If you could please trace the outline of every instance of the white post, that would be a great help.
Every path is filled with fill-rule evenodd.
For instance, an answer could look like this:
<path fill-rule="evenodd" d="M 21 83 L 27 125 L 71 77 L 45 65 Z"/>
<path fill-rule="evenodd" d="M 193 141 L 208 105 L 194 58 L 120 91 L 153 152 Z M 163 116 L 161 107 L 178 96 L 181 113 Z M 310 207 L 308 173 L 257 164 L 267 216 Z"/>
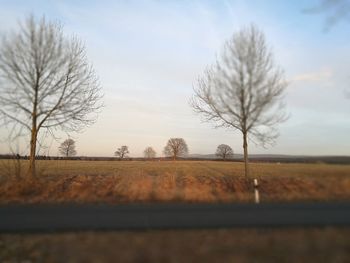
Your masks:
<path fill-rule="evenodd" d="M 259 186 L 258 184 L 258 180 L 256 179 L 254 179 L 254 187 L 255 199 L 255 203 L 258 204 L 260 203 L 259 193 L 258 186 Z"/>

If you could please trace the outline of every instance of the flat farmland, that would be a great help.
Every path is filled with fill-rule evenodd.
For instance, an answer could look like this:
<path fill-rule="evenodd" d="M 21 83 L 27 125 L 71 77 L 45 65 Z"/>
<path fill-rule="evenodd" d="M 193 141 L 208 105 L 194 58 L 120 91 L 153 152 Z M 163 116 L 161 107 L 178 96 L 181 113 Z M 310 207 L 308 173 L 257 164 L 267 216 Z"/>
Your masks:
<path fill-rule="evenodd" d="M 253 191 L 252 178 L 257 178 L 260 183 L 261 202 L 277 202 L 281 201 L 294 202 L 302 201 L 317 202 L 350 200 L 350 165 L 251 163 L 251 177 L 247 180 L 243 175 L 243 163 L 235 162 L 191 161 L 164 161 L 158 162 L 148 161 L 38 161 L 38 179 L 34 181 L 15 178 L 16 173 L 27 170 L 27 161 L 17 163 L 10 160 L 0 160 L 0 201 L 2 205 L 12 203 L 111 203 L 178 202 L 253 202 Z M 323 228 L 311 227 L 307 228 L 255 228 L 168 230 L 122 231 L 103 231 L 21 234 L 0 234 L 0 262 L 6 262 L 236 262 L 347 262 L 349 258 L 350 228 L 327 227 Z"/>
<path fill-rule="evenodd" d="M 297 201 L 350 201 L 350 165 L 305 164 L 250 163 L 251 175 L 248 181 L 243 175 L 244 168 L 243 163 L 237 162 L 203 161 L 68 161 L 62 160 L 38 161 L 38 173 L 37 180 L 31 181 L 15 178 L 16 173 L 25 173 L 27 166 L 27 161 L 0 160 L 0 200 L 1 204 L 12 203 L 125 203 L 135 202 L 139 203 L 148 202 L 254 202 L 252 178 L 257 178 L 260 184 L 259 189 L 262 202 Z"/>

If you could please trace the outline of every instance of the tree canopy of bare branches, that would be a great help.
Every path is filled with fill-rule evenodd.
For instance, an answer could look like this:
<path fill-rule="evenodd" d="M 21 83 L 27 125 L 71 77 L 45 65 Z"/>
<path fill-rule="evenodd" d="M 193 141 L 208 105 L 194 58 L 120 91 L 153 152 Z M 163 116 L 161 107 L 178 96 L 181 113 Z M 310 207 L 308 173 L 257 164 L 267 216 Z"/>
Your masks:
<path fill-rule="evenodd" d="M 75 147 L 75 142 L 74 140 L 69 138 L 70 139 L 66 139 L 59 147 L 59 152 L 62 156 L 69 157 L 75 156 L 77 153 Z"/>
<path fill-rule="evenodd" d="M 224 144 L 220 144 L 217 148 L 216 153 L 215 152 L 216 156 L 217 156 L 223 159 L 224 160 L 228 159 L 233 157 L 233 152 L 232 148 L 228 145 Z"/>
<path fill-rule="evenodd" d="M 167 144 L 164 149 L 164 154 L 169 157 L 172 157 L 175 161 L 178 157 L 182 157 L 188 154 L 188 147 L 184 139 L 182 138 L 170 138 L 167 143 Z"/>
<path fill-rule="evenodd" d="M 115 156 L 122 160 L 123 159 L 127 157 L 127 154 L 129 154 L 129 150 L 127 145 L 126 147 L 125 145 L 117 149 L 117 151 L 115 151 Z"/>
<path fill-rule="evenodd" d="M 149 159 L 157 157 L 156 156 L 156 151 L 151 147 L 147 147 L 144 151 L 144 157 Z"/>
<path fill-rule="evenodd" d="M 63 35 L 62 28 L 59 24 L 48 22 L 43 18 L 38 21 L 31 15 L 20 28 L 19 32 L 14 32 L 2 40 L 0 50 L 0 120 L 3 124 L 24 129 L 30 134 L 30 165 L 28 174 L 35 177 L 35 159 L 38 135 L 41 130 L 45 130 L 51 133 L 58 129 L 68 132 L 79 131 L 96 120 L 96 112 L 101 106 L 100 86 L 94 70 L 87 60 L 84 44 L 76 37 L 68 38 Z"/>
<path fill-rule="evenodd" d="M 226 42 L 223 50 L 216 62 L 205 71 L 203 75 L 199 77 L 194 89 L 194 96 L 192 97 L 191 104 L 195 111 L 201 115 L 204 121 L 210 121 L 215 123 L 216 127 L 221 127 L 232 128 L 240 131 L 243 136 L 243 143 L 245 167 L 245 174 L 247 178 L 249 174 L 248 167 L 248 137 L 252 141 L 263 146 L 273 144 L 278 134 L 275 125 L 285 120 L 284 105 L 281 100 L 287 84 L 284 78 L 283 71 L 275 65 L 272 54 L 267 46 L 264 34 L 254 26 L 250 26 L 249 28 L 245 28 L 236 33 Z"/>

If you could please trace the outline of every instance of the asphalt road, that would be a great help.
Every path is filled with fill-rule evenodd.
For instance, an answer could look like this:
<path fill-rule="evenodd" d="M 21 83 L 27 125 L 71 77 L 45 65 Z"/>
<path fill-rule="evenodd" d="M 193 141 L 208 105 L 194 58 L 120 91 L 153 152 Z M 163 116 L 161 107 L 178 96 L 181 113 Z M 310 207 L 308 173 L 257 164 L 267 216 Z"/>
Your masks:
<path fill-rule="evenodd" d="M 159 229 L 190 228 L 219 228 L 242 227 L 275 227 L 298 226 L 350 226 L 350 203 L 332 203 L 298 204 L 287 204 L 173 204 L 107 205 L 20 205 L 0 206 L 0 233 L 68 231 L 95 230 L 136 230 Z"/>

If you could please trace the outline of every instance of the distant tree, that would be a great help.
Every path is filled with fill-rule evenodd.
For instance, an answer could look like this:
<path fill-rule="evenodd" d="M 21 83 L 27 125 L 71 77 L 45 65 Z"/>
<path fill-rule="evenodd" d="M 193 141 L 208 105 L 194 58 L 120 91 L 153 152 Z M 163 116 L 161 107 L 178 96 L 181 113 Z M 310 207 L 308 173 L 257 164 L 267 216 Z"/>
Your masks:
<path fill-rule="evenodd" d="M 72 139 L 67 139 L 62 143 L 61 144 L 59 148 L 59 152 L 62 156 L 69 157 L 75 156 L 77 153 L 75 149 L 75 141 Z"/>
<path fill-rule="evenodd" d="M 144 151 L 144 157 L 149 159 L 154 158 L 156 157 L 156 153 L 154 149 L 151 147 L 147 147 Z"/>
<path fill-rule="evenodd" d="M 188 154 L 188 147 L 184 139 L 182 138 L 170 138 L 167 143 L 167 144 L 164 149 L 164 154 L 167 156 L 171 157 L 175 160 L 179 157 L 184 156 Z"/>
<path fill-rule="evenodd" d="M 216 156 L 217 156 L 223 159 L 224 160 L 229 159 L 227 158 L 232 158 L 233 156 L 233 152 L 232 148 L 228 145 L 224 144 L 222 144 L 218 146 L 216 152 Z"/>
<path fill-rule="evenodd" d="M 28 132 L 30 136 L 30 150 L 28 176 L 35 177 L 35 158 L 37 151 L 37 139 L 40 131 L 45 130 L 50 134 L 59 129 L 68 132 L 79 131 L 95 121 L 96 117 L 95 112 L 101 107 L 100 101 L 100 86 L 94 71 L 87 59 L 84 44 L 77 37 L 67 38 L 63 35 L 62 26 L 56 23 L 49 22 L 44 18 L 38 21 L 32 15 L 21 26 L 18 31 L 8 35 L 0 43 L 0 125 L 11 125 L 11 130 L 18 130 L 23 133 Z"/>
<path fill-rule="evenodd" d="M 129 153 L 129 151 L 128 146 L 121 146 L 120 149 L 119 147 L 115 153 L 115 157 L 116 156 L 120 159 L 126 158 L 128 153 Z"/>
<path fill-rule="evenodd" d="M 278 134 L 274 125 L 286 120 L 283 108 L 282 98 L 287 85 L 282 71 L 279 67 L 275 66 L 273 56 L 266 44 L 264 34 L 253 25 L 234 34 L 232 38 L 225 44 L 224 49 L 214 65 L 208 68 L 200 78 L 194 88 L 194 95 L 191 102 L 192 106 L 197 113 L 201 114 L 205 121 L 210 121 L 215 122 L 216 127 L 222 127 L 231 128 L 238 130 L 242 133 L 244 154 L 245 170 L 245 176 L 249 177 L 248 164 L 248 138 L 254 142 L 263 146 L 267 144 L 273 144 Z"/>

